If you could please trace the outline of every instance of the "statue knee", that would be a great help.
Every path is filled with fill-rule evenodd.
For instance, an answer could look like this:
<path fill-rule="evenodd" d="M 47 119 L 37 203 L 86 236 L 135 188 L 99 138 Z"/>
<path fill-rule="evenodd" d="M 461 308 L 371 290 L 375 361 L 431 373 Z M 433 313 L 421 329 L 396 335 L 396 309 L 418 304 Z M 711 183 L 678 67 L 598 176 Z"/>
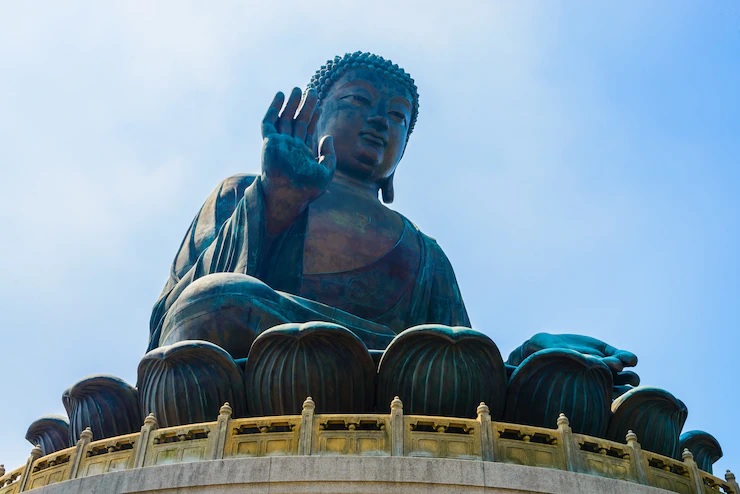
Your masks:
<path fill-rule="evenodd" d="M 214 273 L 198 279 L 187 287 L 169 309 L 163 323 L 159 346 L 167 345 L 186 340 L 202 340 L 211 342 L 223 348 L 235 358 L 246 357 L 253 340 L 266 324 L 273 325 L 285 322 L 278 314 L 270 314 L 268 308 L 279 306 L 280 295 L 263 282 L 251 276 L 237 273 Z"/>

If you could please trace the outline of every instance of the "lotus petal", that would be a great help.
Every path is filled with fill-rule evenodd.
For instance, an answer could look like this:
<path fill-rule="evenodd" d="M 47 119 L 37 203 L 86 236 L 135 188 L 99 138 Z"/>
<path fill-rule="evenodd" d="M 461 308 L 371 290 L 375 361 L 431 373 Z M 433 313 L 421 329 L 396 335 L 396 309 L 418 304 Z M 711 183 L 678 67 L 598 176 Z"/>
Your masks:
<path fill-rule="evenodd" d="M 507 380 L 505 367 L 498 348 L 488 336 L 471 328 L 436 325 L 422 325 L 405 330 L 392 340 L 381 359 L 378 372 L 377 401 L 379 406 L 386 406 L 396 395 L 402 399 L 406 413 L 415 414 L 467 417 L 475 416 L 477 407 L 482 401 L 489 405 L 492 419 L 498 420 L 503 414 Z"/>
<path fill-rule="evenodd" d="M 160 426 L 165 427 L 211 421 L 217 418 L 220 406 L 226 402 L 230 403 L 236 417 L 244 417 L 246 412 L 242 372 L 227 351 L 212 343 L 198 340 L 187 340 L 152 350 L 143 357 L 138 368 L 138 385 L 140 396 L 140 409 L 143 417 L 153 412 Z"/>
<path fill-rule="evenodd" d="M 611 370 L 598 358 L 569 349 L 544 349 L 531 355 L 521 362 L 510 378 L 504 421 L 550 428 L 555 428 L 559 414 L 564 413 L 570 421 L 570 425 L 573 431 L 603 438 L 606 431 L 610 413 L 609 409 L 613 382 Z"/>
<path fill-rule="evenodd" d="M 48 415 L 40 418 L 33 422 L 27 430 L 25 438 L 34 446 L 38 445 L 41 449 L 43 455 L 47 455 L 71 446 L 70 437 L 70 426 L 69 421 L 66 417 L 59 415 Z"/>
<path fill-rule="evenodd" d="M 700 469 L 711 474 L 713 473 L 712 466 L 723 456 L 723 452 L 719 443 L 712 435 L 704 431 L 696 430 L 692 430 L 682 434 L 679 439 L 679 452 L 688 449 L 692 453 L 697 464 Z"/>
<path fill-rule="evenodd" d="M 142 422 L 139 412 L 137 390 L 121 379 L 111 375 L 95 375 L 83 379 L 69 388 L 63 393 L 62 400 L 70 420 L 70 441 L 73 445 L 78 439 L 85 428 L 90 427 L 95 440 L 131 433 L 139 430 Z"/>
<path fill-rule="evenodd" d="M 258 416 L 296 414 L 301 412 L 302 405 L 307 396 L 311 396 L 316 404 L 316 410 L 322 413 L 357 413 L 370 412 L 373 407 L 373 390 L 375 366 L 366 346 L 355 334 L 340 325 L 324 322 L 287 323 L 273 327 L 259 335 L 252 345 L 246 365 L 245 377 L 248 408 L 251 414 Z"/>
<path fill-rule="evenodd" d="M 667 391 L 652 387 L 637 387 L 627 392 L 615 400 L 612 405 L 613 416 L 610 421 L 606 437 L 611 440 L 623 442 L 627 433 L 630 429 L 636 434 L 643 449 L 674 458 L 679 458 L 679 435 L 688 415 L 688 411 L 684 403 Z"/>

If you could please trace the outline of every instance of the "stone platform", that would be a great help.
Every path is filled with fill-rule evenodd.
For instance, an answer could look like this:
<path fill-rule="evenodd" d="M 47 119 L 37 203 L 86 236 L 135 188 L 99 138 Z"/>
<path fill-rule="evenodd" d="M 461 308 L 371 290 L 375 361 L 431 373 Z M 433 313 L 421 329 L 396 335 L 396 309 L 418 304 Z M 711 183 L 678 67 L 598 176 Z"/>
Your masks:
<path fill-rule="evenodd" d="M 462 492 L 491 493 L 631 493 L 740 494 L 734 475 L 728 472 L 725 481 L 699 469 L 688 449 L 680 460 L 643 450 L 633 432 L 627 433 L 626 444 L 575 433 L 562 413 L 555 429 L 492 421 L 486 404 L 478 406 L 476 419 L 404 414 L 400 399 L 392 400 L 390 414 L 315 414 L 315 403 L 308 397 L 300 415 L 234 418 L 229 404 L 222 405 L 216 421 L 161 428 L 150 413 L 139 432 L 95 440 L 89 428 L 82 433 L 75 446 L 44 455 L 37 445 L 25 465 L 10 471 L 0 470 L 0 494 L 15 494 L 32 491 L 40 494 L 195 493 L 307 492 L 342 493 L 404 492 L 429 494 Z"/>
<path fill-rule="evenodd" d="M 30 491 L 39 494 L 113 494 L 134 493 L 165 494 L 205 493 L 210 494 L 347 493 L 369 494 L 380 493 L 449 494 L 461 493 L 512 494 L 536 493 L 563 494 L 660 494 L 668 491 L 629 482 L 551 469 L 489 462 L 431 458 L 391 457 L 324 457 L 296 456 L 229 459 L 167 465 L 111 473 L 62 482 Z"/>

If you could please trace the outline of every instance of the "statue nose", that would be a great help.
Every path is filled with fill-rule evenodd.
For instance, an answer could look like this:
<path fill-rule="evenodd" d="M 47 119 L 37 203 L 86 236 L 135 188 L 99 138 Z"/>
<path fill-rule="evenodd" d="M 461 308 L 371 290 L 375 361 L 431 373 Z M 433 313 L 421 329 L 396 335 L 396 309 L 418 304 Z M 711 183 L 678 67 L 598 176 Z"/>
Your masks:
<path fill-rule="evenodd" d="M 387 131 L 389 127 L 389 123 L 387 117 L 380 115 L 374 115 L 367 119 L 368 124 L 372 126 L 375 130 L 380 131 Z"/>

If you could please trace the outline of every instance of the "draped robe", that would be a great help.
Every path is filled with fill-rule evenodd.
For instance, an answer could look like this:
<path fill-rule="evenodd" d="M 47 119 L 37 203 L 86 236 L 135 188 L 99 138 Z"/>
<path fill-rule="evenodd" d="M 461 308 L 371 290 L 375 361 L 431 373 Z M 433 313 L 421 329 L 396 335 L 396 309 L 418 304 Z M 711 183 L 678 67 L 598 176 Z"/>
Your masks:
<path fill-rule="evenodd" d="M 153 310 L 150 322 L 149 350 L 159 346 L 163 323 L 169 309 L 182 293 L 193 281 L 213 273 L 241 273 L 261 280 L 297 309 L 297 317 L 334 322 L 345 326 L 360 336 L 370 348 L 382 349 L 401 328 L 392 329 L 324 304 L 321 300 L 310 300 L 300 297 L 303 272 L 303 251 L 310 206 L 284 231 L 275 239 L 268 243 L 266 234 L 264 197 L 259 176 L 242 174 L 230 177 L 223 181 L 208 198 L 194 219 L 182 242 L 171 267 L 169 278 Z M 404 321 L 405 328 L 429 322 L 455 326 L 470 326 L 469 320 L 453 270 L 447 258 L 435 240 L 425 235 L 407 219 L 402 218 L 419 240 L 419 260 L 416 283 L 410 284 L 409 303 L 404 306 L 404 312 L 395 318 Z"/>

